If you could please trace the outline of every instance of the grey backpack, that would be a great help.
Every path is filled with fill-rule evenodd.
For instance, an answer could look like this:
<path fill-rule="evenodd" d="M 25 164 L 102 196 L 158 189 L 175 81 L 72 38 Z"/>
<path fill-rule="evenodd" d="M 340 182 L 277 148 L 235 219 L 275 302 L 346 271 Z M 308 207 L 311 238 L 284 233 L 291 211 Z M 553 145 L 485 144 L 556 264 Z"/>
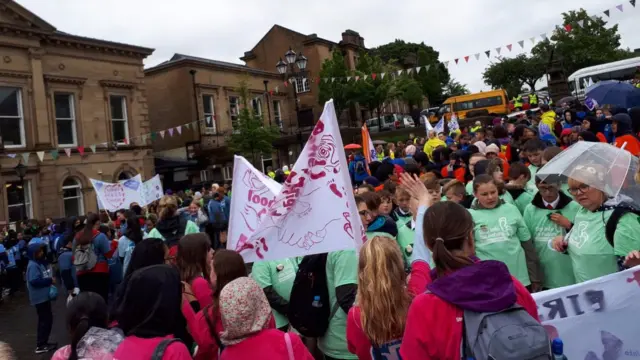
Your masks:
<path fill-rule="evenodd" d="M 76 271 L 90 271 L 96 266 L 97 262 L 97 256 L 94 251 L 93 240 L 91 243 L 84 245 L 75 245 L 73 252 L 73 263 L 75 267 Z"/>
<path fill-rule="evenodd" d="M 552 355 L 549 337 L 544 327 L 537 321 L 520 305 L 515 304 L 509 308 L 499 312 L 480 313 L 467 310 L 464 311 L 464 332 L 461 348 L 462 359 L 473 358 L 477 360 L 545 360 L 552 359 Z"/>
<path fill-rule="evenodd" d="M 166 350 L 167 350 L 168 346 L 175 342 L 181 342 L 181 340 L 176 338 L 172 338 L 170 339 L 165 339 L 160 342 L 154 350 L 151 360 L 162 360 Z"/>

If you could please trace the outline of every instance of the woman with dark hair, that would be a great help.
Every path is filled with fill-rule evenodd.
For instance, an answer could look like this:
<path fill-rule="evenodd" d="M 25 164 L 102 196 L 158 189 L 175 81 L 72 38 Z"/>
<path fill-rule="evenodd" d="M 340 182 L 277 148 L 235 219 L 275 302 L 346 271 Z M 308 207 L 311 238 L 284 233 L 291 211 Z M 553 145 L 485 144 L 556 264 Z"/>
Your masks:
<path fill-rule="evenodd" d="M 208 235 L 204 233 L 186 235 L 179 240 L 178 247 L 178 251 L 176 260 L 176 264 L 181 276 L 181 280 L 190 285 L 193 294 L 198 301 L 200 308 L 204 308 L 212 303 L 212 293 L 209 276 L 210 272 L 210 264 L 213 257 L 213 250 L 211 247 L 211 242 Z"/>
<path fill-rule="evenodd" d="M 172 254 L 177 250 L 177 243 L 183 235 L 201 232 L 198 227 L 193 221 L 182 218 L 178 213 L 178 205 L 175 197 L 167 195 L 160 199 L 158 207 L 159 217 L 156 227 L 149 232 L 148 237 L 159 238 L 163 239 L 167 244 L 170 249 L 173 249 Z"/>
<path fill-rule="evenodd" d="M 97 293 L 102 296 L 106 303 L 108 299 L 109 287 L 109 268 L 107 260 L 111 258 L 115 249 L 112 249 L 110 241 L 107 236 L 99 231 L 101 225 L 99 216 L 92 212 L 88 216 L 83 230 L 77 233 L 73 244 L 74 262 L 76 270 L 78 285 L 81 292 L 88 291 L 92 291 Z M 80 253 L 85 255 L 79 258 Z M 94 254 L 90 254 L 91 250 Z"/>
<path fill-rule="evenodd" d="M 596 117 L 592 115 L 587 115 L 583 120 L 581 125 L 583 132 L 590 132 L 596 137 L 596 141 L 592 142 L 607 142 L 606 138 L 603 132 L 604 130 L 604 125 L 602 122 L 598 122 Z M 591 136 L 587 135 L 589 139 L 593 138 Z M 591 140 L 584 140 L 587 141 L 593 141 Z"/>
<path fill-rule="evenodd" d="M 144 234 L 140 225 L 138 216 L 132 211 L 125 212 L 126 220 L 126 229 L 123 235 L 118 241 L 118 255 L 123 265 L 123 273 L 126 272 L 128 266 L 135 246 L 142 241 Z"/>
<path fill-rule="evenodd" d="M 175 268 L 167 265 L 154 265 L 139 270 L 133 273 L 127 284 L 123 299 L 118 309 L 117 323 L 126 337 L 114 353 L 113 359 L 151 359 L 161 344 L 166 346 L 160 358 L 165 359 L 183 360 L 192 359 L 188 349 L 182 341 L 174 340 L 181 327 L 181 316 L 182 286 L 179 273 Z"/>

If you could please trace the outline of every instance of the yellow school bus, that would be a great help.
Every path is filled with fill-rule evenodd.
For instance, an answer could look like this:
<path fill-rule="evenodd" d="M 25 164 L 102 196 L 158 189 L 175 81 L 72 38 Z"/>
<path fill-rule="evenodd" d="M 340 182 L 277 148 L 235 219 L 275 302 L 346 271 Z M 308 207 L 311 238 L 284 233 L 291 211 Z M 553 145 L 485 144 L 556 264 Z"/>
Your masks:
<path fill-rule="evenodd" d="M 486 111 L 485 115 L 505 115 L 509 113 L 509 104 L 506 91 L 502 89 L 493 90 L 471 94 L 451 97 L 446 100 L 438 111 L 433 120 L 438 121 L 444 114 L 446 121 L 450 120 L 452 114 L 455 113 L 458 119 L 465 119 L 468 113 L 477 111 L 480 113 Z"/>

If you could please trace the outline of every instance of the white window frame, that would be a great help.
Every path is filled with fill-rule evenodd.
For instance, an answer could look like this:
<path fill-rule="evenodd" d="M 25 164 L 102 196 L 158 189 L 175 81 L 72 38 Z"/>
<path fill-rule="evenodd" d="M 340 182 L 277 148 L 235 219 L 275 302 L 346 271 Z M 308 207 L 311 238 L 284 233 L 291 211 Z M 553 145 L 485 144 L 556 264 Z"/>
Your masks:
<path fill-rule="evenodd" d="M 127 110 L 127 97 L 123 95 L 113 94 L 109 96 L 109 105 L 111 128 L 112 136 L 115 137 L 113 130 L 113 122 L 124 122 L 125 126 L 125 139 L 129 139 L 128 115 Z M 123 119 L 114 119 L 111 113 L 111 102 L 114 98 L 119 98 L 121 103 L 122 109 Z M 122 139 L 115 139 L 114 137 L 113 141 L 116 141 L 118 145 L 127 145 Z"/>
<path fill-rule="evenodd" d="M 71 180 L 76 183 L 73 185 L 67 185 L 62 187 L 63 193 L 63 209 L 65 209 L 65 217 L 75 216 L 79 216 L 84 215 L 84 197 L 82 191 L 82 184 L 76 179 L 72 178 L 68 178 L 65 180 Z M 79 214 L 75 215 L 66 214 L 66 210 L 65 203 L 68 200 L 74 200 L 78 202 L 79 206 L 78 205 Z M 76 188 L 78 196 L 72 197 L 64 197 L 64 190 L 70 190 Z"/>
<path fill-rule="evenodd" d="M 200 170 L 200 181 L 203 182 L 213 180 L 213 174 L 211 170 L 210 169 Z"/>
<path fill-rule="evenodd" d="M 30 219 L 33 218 L 33 212 L 31 184 L 31 180 L 24 180 L 24 200 L 26 204 L 26 217 Z M 9 215 L 9 208 L 16 207 L 22 207 L 24 203 L 9 204 L 7 198 L 7 218 Z M 21 181 L 17 180 L 15 181 L 9 181 L 6 183 L 18 183 Z M 13 225 L 16 222 L 12 222 Z"/>
<path fill-rule="evenodd" d="M 17 144 L 11 145 L 7 145 L 3 139 L 4 149 L 21 148 L 26 147 L 25 128 L 23 108 L 22 99 L 22 89 L 17 87 L 3 86 L 3 88 L 15 89 L 17 94 L 16 98 L 17 104 L 16 104 L 18 112 L 18 116 L 6 116 L 2 115 L 0 118 L 15 119 L 19 119 L 20 133 L 20 139 L 21 143 L 16 145 Z"/>
<path fill-rule="evenodd" d="M 205 122 L 205 134 L 212 135 L 216 134 L 215 108 L 214 105 L 214 96 L 210 94 L 203 94 L 202 97 L 203 107 L 203 111 Z M 211 113 L 205 112 L 205 106 L 204 106 L 207 101 L 210 105 Z M 211 123 L 207 122 L 207 118 L 210 118 L 210 122 Z"/>
<path fill-rule="evenodd" d="M 71 143 L 60 143 L 59 138 L 60 134 L 57 134 L 58 138 L 57 139 L 59 147 L 70 147 L 77 146 L 77 134 L 76 125 L 75 102 L 75 98 L 72 93 L 56 92 L 54 95 L 54 117 L 56 114 L 55 103 L 55 96 L 66 96 L 70 110 L 71 118 L 61 118 L 55 117 L 56 125 L 58 121 L 71 121 L 72 136 L 73 142 Z M 57 125 L 56 127 L 56 133 L 57 131 Z"/>
<path fill-rule="evenodd" d="M 276 123 L 280 130 L 284 130 L 284 127 L 281 114 L 281 104 L 280 100 L 274 100 L 272 101 L 274 113 L 274 119 Z"/>
<path fill-rule="evenodd" d="M 232 178 L 233 168 L 230 166 L 224 166 L 222 169 L 223 180 L 231 180 Z"/>
<path fill-rule="evenodd" d="M 298 78 L 294 78 L 294 81 L 296 89 L 296 93 L 300 94 L 301 93 L 311 92 L 310 85 L 310 83 L 308 78 L 304 77 L 300 79 L 302 80 L 300 84 L 298 82 Z"/>
<path fill-rule="evenodd" d="M 262 115 L 262 100 L 259 98 L 255 98 L 251 100 L 252 110 L 256 115 L 261 117 Z"/>

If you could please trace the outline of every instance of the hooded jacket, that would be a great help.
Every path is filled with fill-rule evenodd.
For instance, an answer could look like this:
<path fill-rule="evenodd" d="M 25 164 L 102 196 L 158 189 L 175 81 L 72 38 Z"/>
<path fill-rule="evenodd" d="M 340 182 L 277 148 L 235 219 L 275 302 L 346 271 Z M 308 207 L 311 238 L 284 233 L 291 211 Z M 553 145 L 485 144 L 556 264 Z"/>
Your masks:
<path fill-rule="evenodd" d="M 360 183 L 366 178 L 370 176 L 366 169 L 366 162 L 364 156 L 358 153 L 355 157 L 353 161 L 349 163 L 349 172 L 352 179 L 356 182 Z M 357 171 L 358 163 L 362 164 L 362 171 Z"/>
<path fill-rule="evenodd" d="M 553 110 L 549 110 L 541 115 L 541 120 L 539 124 L 539 132 L 541 136 L 549 134 L 555 135 L 554 130 L 555 132 L 555 122 L 556 114 Z"/>
<path fill-rule="evenodd" d="M 632 121 L 629 115 L 625 113 L 618 113 L 612 117 L 612 121 L 615 121 L 617 124 L 617 130 L 615 134 L 615 146 L 621 149 L 624 144 L 624 149 L 631 153 L 632 155 L 636 156 L 640 156 L 640 141 L 637 136 L 632 130 Z"/>
<path fill-rule="evenodd" d="M 168 240 L 173 239 L 177 233 L 181 230 L 181 225 L 180 227 L 181 220 L 180 216 L 176 216 L 169 218 L 160 220 L 157 224 L 155 228 L 150 231 L 146 238 L 159 238 L 165 240 L 165 241 L 169 247 L 177 245 L 177 241 L 169 243 Z M 194 222 L 184 219 L 181 221 L 186 221 L 184 229 L 184 233 L 176 238 L 179 239 L 185 235 L 199 232 L 198 226 Z M 211 200 L 212 202 L 216 200 Z"/>
<path fill-rule="evenodd" d="M 40 259 L 35 259 L 35 255 L 41 248 L 46 250 L 46 245 L 41 242 L 36 242 L 29 245 L 27 249 L 27 256 L 29 260 L 26 273 L 26 279 L 30 302 L 31 305 L 35 305 L 49 301 L 49 288 L 52 284 L 52 275 L 44 256 Z"/>
<path fill-rule="evenodd" d="M 404 360 L 423 359 L 461 359 L 460 351 L 463 332 L 463 317 L 464 309 L 479 312 L 495 312 L 503 310 L 516 303 L 520 305 L 534 318 L 539 321 L 536 303 L 525 287 L 510 275 L 506 265 L 500 261 L 479 261 L 472 265 L 440 277 L 433 270 L 431 276 L 433 280 L 427 286 L 428 291 L 416 297 L 409 310 L 400 352 Z"/>
<path fill-rule="evenodd" d="M 369 238 L 372 238 L 377 235 L 390 236 L 396 238 L 398 234 L 398 230 L 396 222 L 394 222 L 392 218 L 388 216 L 383 216 L 381 215 L 377 217 L 368 225 L 366 233 Z"/>

